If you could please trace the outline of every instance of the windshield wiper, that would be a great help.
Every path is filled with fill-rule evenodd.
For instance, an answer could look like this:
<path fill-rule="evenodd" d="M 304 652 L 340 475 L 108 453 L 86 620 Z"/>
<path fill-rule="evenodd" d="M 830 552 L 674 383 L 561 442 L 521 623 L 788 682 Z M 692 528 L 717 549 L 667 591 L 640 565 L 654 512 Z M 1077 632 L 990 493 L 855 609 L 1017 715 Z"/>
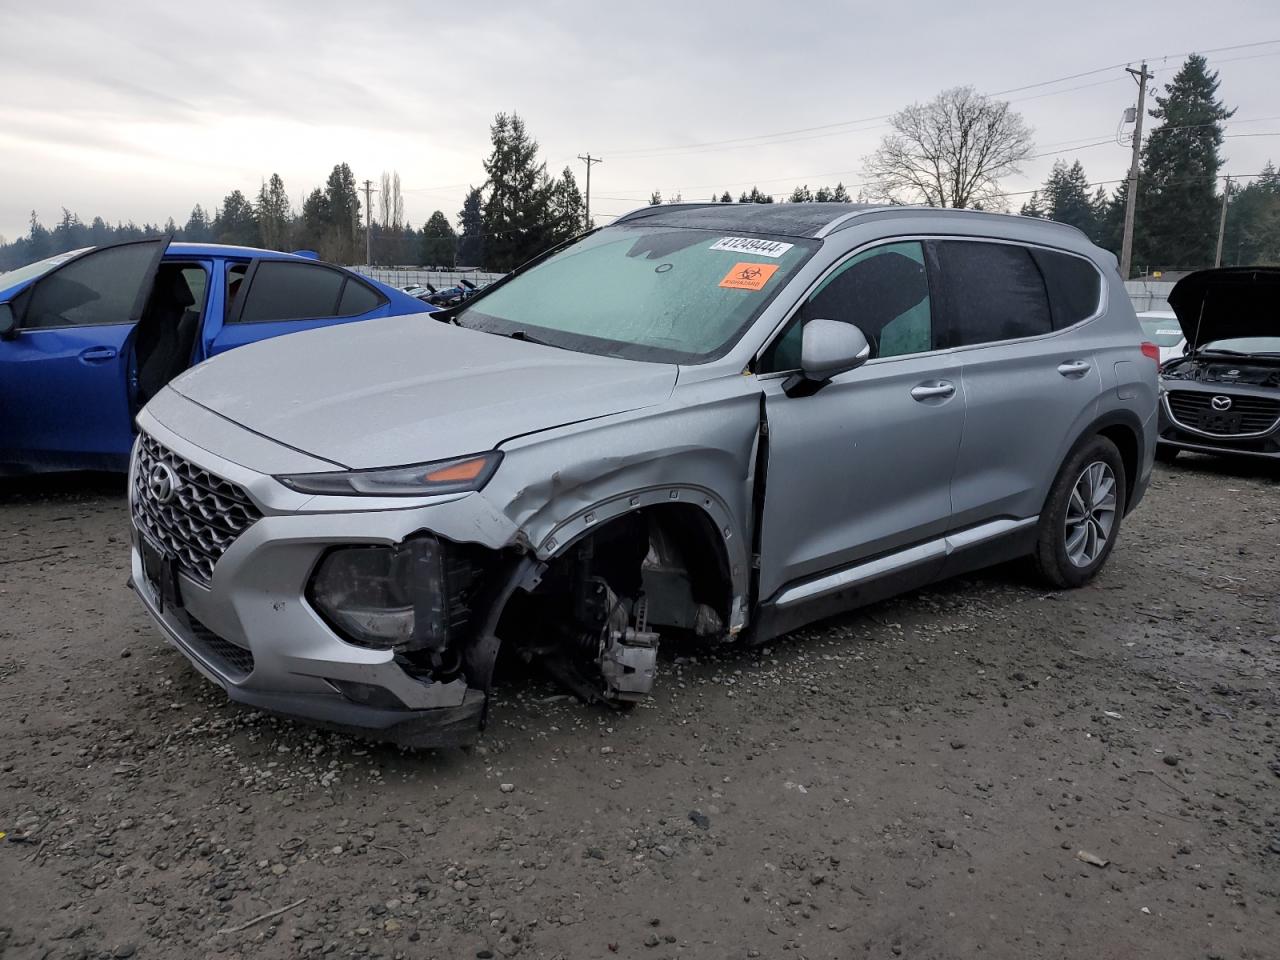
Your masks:
<path fill-rule="evenodd" d="M 506 336 L 512 339 L 544 346 L 554 347 L 558 348 L 558 345 L 535 337 L 530 335 L 524 330 L 516 330 Z"/>

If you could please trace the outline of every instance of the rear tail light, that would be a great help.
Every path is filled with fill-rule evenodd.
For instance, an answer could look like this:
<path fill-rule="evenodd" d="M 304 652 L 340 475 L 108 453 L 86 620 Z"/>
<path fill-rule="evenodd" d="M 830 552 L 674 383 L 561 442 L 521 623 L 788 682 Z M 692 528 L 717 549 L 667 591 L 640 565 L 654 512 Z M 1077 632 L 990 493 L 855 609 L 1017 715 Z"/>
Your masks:
<path fill-rule="evenodd" d="M 1141 351 L 1144 356 L 1159 364 L 1160 360 L 1160 350 L 1159 346 L 1151 342 L 1143 342 L 1141 345 Z"/>

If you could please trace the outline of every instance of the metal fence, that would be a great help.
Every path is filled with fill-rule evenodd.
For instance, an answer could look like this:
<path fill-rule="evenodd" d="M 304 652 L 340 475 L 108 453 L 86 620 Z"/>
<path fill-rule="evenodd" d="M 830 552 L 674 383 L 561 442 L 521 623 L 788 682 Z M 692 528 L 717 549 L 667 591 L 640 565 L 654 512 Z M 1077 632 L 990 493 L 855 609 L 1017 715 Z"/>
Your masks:
<path fill-rule="evenodd" d="M 461 279 L 465 279 L 479 286 L 500 278 L 503 274 L 470 269 L 448 270 L 434 270 L 425 268 L 404 266 L 386 267 L 377 266 L 369 268 L 359 264 L 349 268 L 393 287 L 402 288 L 414 284 L 444 289 L 458 285 Z"/>
<path fill-rule="evenodd" d="M 1167 298 L 1174 285 L 1173 281 L 1164 281 L 1139 279 L 1125 281 L 1125 288 L 1129 296 L 1135 312 L 1156 311 L 1169 311 Z"/>

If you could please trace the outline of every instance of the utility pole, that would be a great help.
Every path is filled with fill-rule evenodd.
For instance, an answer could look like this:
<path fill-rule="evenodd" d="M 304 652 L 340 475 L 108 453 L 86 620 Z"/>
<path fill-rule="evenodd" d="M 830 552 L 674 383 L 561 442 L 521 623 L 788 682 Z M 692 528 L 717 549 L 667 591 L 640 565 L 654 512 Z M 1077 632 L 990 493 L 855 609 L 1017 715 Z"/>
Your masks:
<path fill-rule="evenodd" d="M 1123 235 L 1120 270 L 1122 279 L 1127 281 L 1130 276 L 1132 253 L 1136 199 L 1137 193 L 1146 86 L 1152 75 L 1148 71 L 1144 60 L 1139 71 L 1127 67 L 1125 71 L 1136 77 L 1139 85 L 1139 92 L 1135 122 Z"/>
<path fill-rule="evenodd" d="M 602 162 L 602 158 L 592 157 L 589 153 L 586 155 L 578 155 L 578 159 L 583 160 L 586 164 L 586 180 L 585 201 L 586 211 L 585 222 L 585 226 L 588 230 L 591 224 L 590 207 L 590 191 L 591 169 L 592 164 Z"/>
<path fill-rule="evenodd" d="M 1214 266 L 1216 268 L 1221 266 L 1224 238 L 1229 196 L 1231 185 L 1231 177 L 1227 176 L 1225 182 L 1224 191 L 1220 215 L 1220 219 Z"/>
<path fill-rule="evenodd" d="M 371 193 L 375 192 L 371 180 L 367 179 L 364 182 L 364 190 L 366 197 L 365 211 L 366 215 L 366 266 L 371 272 L 371 217 L 372 213 L 371 200 Z"/>

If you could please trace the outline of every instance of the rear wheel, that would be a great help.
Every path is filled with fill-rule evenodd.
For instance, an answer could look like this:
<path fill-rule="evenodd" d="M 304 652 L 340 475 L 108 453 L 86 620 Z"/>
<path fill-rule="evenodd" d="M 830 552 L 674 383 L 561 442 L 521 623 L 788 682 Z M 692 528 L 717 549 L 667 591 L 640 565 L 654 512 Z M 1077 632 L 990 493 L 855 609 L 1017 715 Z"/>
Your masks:
<path fill-rule="evenodd" d="M 1034 562 L 1041 577 L 1056 588 L 1075 588 L 1087 583 L 1100 569 L 1114 547 L 1124 510 L 1126 485 L 1124 463 L 1115 445 L 1105 437 L 1095 436 L 1076 451 L 1063 466 L 1055 480 L 1041 518 Z"/>

